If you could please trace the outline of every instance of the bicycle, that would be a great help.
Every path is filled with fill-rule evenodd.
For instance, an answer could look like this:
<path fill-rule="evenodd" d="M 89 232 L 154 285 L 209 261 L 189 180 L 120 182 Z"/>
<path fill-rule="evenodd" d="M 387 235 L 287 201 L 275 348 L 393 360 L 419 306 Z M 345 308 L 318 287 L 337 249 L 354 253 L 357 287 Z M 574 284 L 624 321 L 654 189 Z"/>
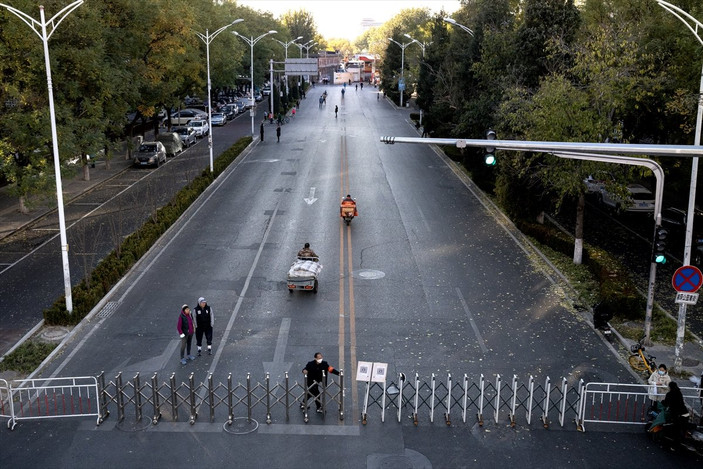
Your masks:
<path fill-rule="evenodd" d="M 628 359 L 629 363 L 634 370 L 642 372 L 647 371 L 651 374 L 657 369 L 657 367 L 654 356 L 648 354 L 645 356 L 645 348 L 642 344 L 643 339 L 642 339 L 630 347 L 632 354 Z"/>

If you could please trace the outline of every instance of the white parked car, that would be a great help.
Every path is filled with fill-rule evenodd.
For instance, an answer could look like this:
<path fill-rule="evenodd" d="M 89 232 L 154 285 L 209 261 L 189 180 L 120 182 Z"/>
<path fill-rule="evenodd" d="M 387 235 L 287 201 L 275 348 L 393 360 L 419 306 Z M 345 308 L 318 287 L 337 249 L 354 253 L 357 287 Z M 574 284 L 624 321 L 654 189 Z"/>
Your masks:
<path fill-rule="evenodd" d="M 640 184 L 627 184 L 627 190 L 629 194 L 629 199 L 624 199 L 607 191 L 604 187 L 601 190 L 599 199 L 602 204 L 619 212 L 623 211 L 637 213 L 654 213 L 655 198 L 652 192 Z"/>
<path fill-rule="evenodd" d="M 190 121 L 187 125 L 187 127 L 192 129 L 195 131 L 196 137 L 201 138 L 209 135 L 209 123 L 205 120 L 195 119 Z"/>

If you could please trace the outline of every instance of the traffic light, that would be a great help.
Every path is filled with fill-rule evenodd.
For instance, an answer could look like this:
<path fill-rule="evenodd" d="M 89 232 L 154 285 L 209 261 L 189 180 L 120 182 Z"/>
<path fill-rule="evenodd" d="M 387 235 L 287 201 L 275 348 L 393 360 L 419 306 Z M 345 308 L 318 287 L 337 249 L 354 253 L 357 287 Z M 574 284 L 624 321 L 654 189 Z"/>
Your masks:
<path fill-rule="evenodd" d="M 486 165 L 490 166 L 494 166 L 496 163 L 495 151 L 495 147 L 491 146 L 485 146 L 485 155 L 484 160 Z M 488 130 L 486 133 L 486 140 L 496 140 L 496 132 L 493 130 Z"/>
<path fill-rule="evenodd" d="M 668 235 L 668 231 L 660 226 L 655 229 L 655 235 L 652 252 L 652 261 L 658 264 L 666 264 L 666 256 L 665 252 L 666 248 L 666 243 L 665 241 Z"/>

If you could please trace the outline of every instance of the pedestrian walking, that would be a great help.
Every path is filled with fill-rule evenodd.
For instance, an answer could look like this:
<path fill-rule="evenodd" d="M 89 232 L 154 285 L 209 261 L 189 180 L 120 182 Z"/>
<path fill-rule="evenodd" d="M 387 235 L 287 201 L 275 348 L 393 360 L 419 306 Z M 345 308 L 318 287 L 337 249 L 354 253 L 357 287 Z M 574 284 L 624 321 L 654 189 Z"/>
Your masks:
<path fill-rule="evenodd" d="M 270 124 L 273 124 L 274 120 L 274 116 L 272 112 L 269 112 L 268 116 Z"/>
<path fill-rule="evenodd" d="M 338 111 L 338 107 L 336 104 L 335 106 L 335 118 L 337 118 Z"/>
<path fill-rule="evenodd" d="M 264 122 L 262 121 L 260 125 L 260 139 L 262 143 L 264 140 Z"/>
<path fill-rule="evenodd" d="M 360 83 L 361 90 L 363 91 L 364 84 L 363 81 Z"/>
<path fill-rule="evenodd" d="M 277 143 L 280 142 L 281 128 L 280 124 L 278 124 L 276 130 L 277 139 Z"/>
<path fill-rule="evenodd" d="M 201 356 L 203 335 L 205 336 L 207 347 L 208 355 L 212 355 L 212 342 L 214 322 L 214 315 L 212 310 L 203 296 L 198 299 L 198 306 L 196 306 L 195 311 L 196 342 L 198 351 L 198 356 Z"/>
<path fill-rule="evenodd" d="M 177 329 L 181 342 L 180 352 L 181 364 L 185 365 L 187 363 L 187 359 L 193 360 L 196 358 L 191 353 L 191 347 L 194 330 L 194 324 L 190 309 L 186 303 L 182 307 L 177 326 Z"/>
<path fill-rule="evenodd" d="M 322 404 L 319 398 L 320 393 L 319 384 L 327 384 L 326 380 L 329 373 L 337 375 L 341 374 L 324 360 L 321 352 L 316 352 L 312 361 L 308 362 L 302 372 L 307 378 L 307 383 L 308 389 L 300 408 L 304 410 L 308 407 L 307 400 L 311 395 L 315 402 L 317 413 L 323 413 Z"/>
<path fill-rule="evenodd" d="M 355 84 L 355 91 L 358 91 L 358 84 Z"/>

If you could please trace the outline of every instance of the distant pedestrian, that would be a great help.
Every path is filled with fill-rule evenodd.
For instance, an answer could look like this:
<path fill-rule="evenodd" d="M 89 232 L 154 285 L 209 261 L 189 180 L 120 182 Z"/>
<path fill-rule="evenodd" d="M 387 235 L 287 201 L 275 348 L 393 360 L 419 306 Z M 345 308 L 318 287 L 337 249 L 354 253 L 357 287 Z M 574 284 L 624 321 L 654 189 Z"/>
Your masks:
<path fill-rule="evenodd" d="M 355 91 L 358 91 L 358 84 L 355 84 Z"/>
<path fill-rule="evenodd" d="M 264 122 L 261 122 L 260 127 L 260 139 L 262 143 L 264 140 Z"/>
<path fill-rule="evenodd" d="M 269 112 L 268 116 L 270 124 L 273 124 L 274 120 L 274 116 L 272 112 Z"/>
<path fill-rule="evenodd" d="M 185 365 L 187 363 L 187 359 L 193 360 L 196 358 L 191 353 L 191 347 L 194 330 L 194 324 L 190 309 L 186 303 L 182 307 L 177 326 L 177 330 L 181 340 L 180 354 L 181 360 L 181 364 Z M 187 350 L 187 357 L 185 353 Z"/>
<path fill-rule="evenodd" d="M 196 340 L 198 352 L 198 356 L 201 356 L 203 335 L 205 336 L 207 344 L 207 350 L 209 355 L 212 355 L 212 344 L 214 321 L 214 315 L 211 308 L 207 303 L 204 297 L 200 297 L 198 300 L 198 306 L 196 306 L 195 311 Z"/>
<path fill-rule="evenodd" d="M 363 90 L 364 85 L 363 80 L 360 84 L 361 90 Z"/>
<path fill-rule="evenodd" d="M 316 407 L 317 413 L 323 413 L 322 404 L 319 398 L 320 392 L 318 385 L 323 383 L 327 384 L 326 380 L 329 373 L 337 375 L 341 373 L 328 364 L 323 358 L 322 353 L 318 352 L 314 354 L 314 360 L 308 362 L 302 372 L 307 378 L 307 383 L 308 389 L 300 408 L 304 410 L 307 408 L 307 401 L 310 396 L 313 397 Z"/>
<path fill-rule="evenodd" d="M 296 109 L 294 106 L 291 110 L 292 117 L 295 117 L 296 113 Z"/>
<path fill-rule="evenodd" d="M 278 124 L 276 130 L 277 139 L 277 143 L 280 142 L 281 128 L 280 124 Z"/>
<path fill-rule="evenodd" d="M 337 118 L 338 112 L 338 107 L 339 106 L 335 105 L 335 118 Z"/>

